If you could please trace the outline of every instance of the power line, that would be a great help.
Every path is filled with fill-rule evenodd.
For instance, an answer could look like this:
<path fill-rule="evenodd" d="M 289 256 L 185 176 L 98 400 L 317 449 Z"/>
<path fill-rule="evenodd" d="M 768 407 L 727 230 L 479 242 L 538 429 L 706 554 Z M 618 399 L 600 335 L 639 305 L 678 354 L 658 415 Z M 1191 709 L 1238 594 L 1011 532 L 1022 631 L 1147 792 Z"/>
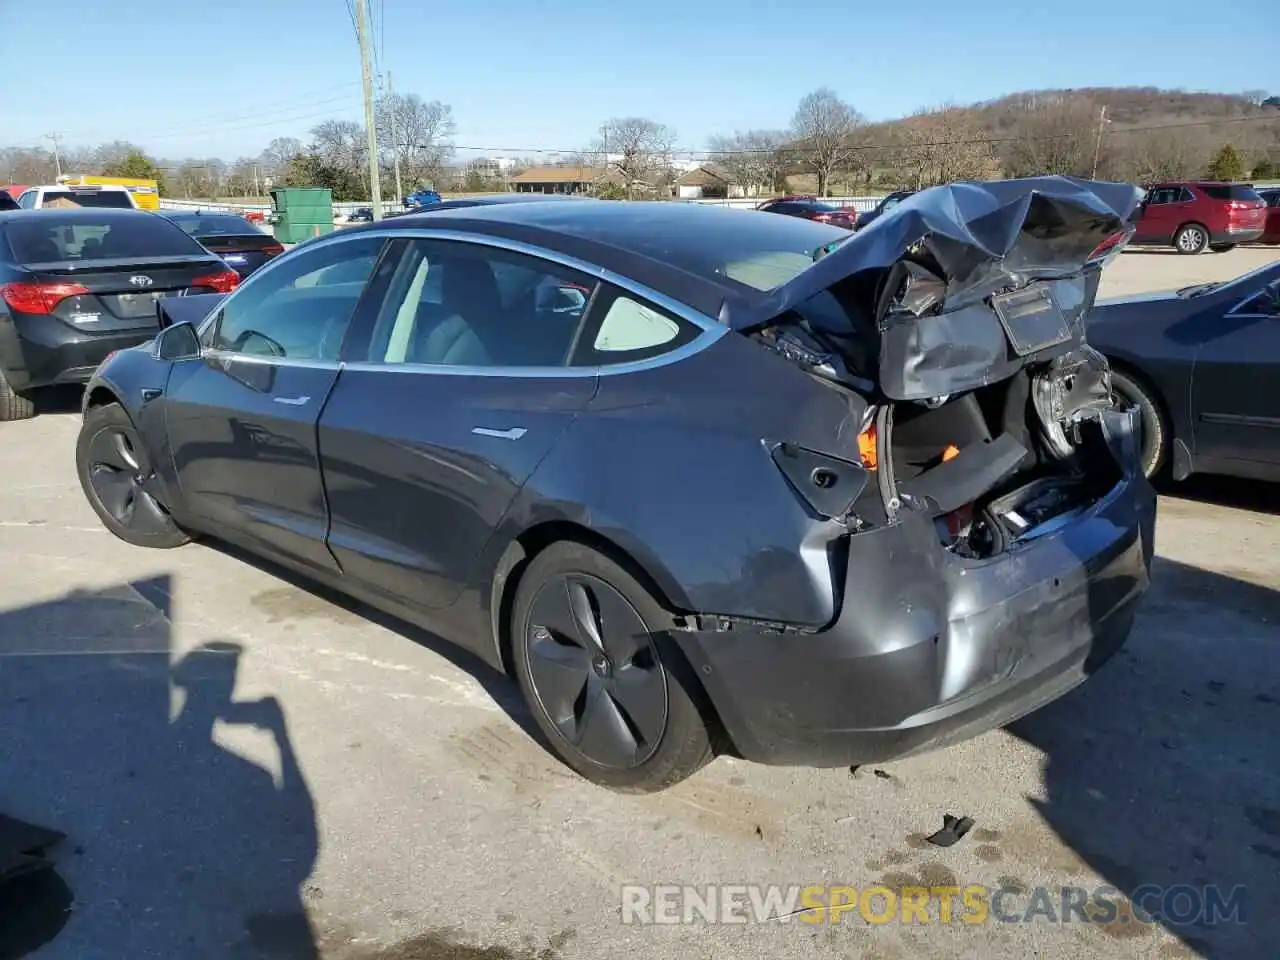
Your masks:
<path fill-rule="evenodd" d="M 1065 133 L 1036 137 L 1014 136 L 996 136 L 930 141 L 909 144 L 895 143 L 853 144 L 846 149 L 861 151 L 876 150 L 906 150 L 930 147 L 995 144 L 1015 142 L 1039 142 L 1076 137 L 1079 133 Z M 1112 130 L 1110 136 L 1217 125 L 1229 123 L 1262 122 L 1280 123 L 1280 111 L 1271 116 L 1263 115 L 1129 127 Z M 451 149 L 492 153 L 566 154 L 583 154 L 592 152 L 582 147 L 563 148 L 454 145 Z M 706 157 L 732 155 L 769 154 L 780 152 L 806 153 L 807 147 L 788 144 L 777 148 L 750 148 L 719 150 L 672 150 L 673 155 Z M 435 145 L 415 145 L 424 149 Z"/>
<path fill-rule="evenodd" d="M 304 106 L 314 108 L 329 104 L 320 110 L 310 109 L 300 115 L 289 112 L 274 111 L 244 114 L 238 117 L 221 120 L 203 120 L 193 124 L 173 126 L 161 132 L 133 136 L 139 140 L 154 140 L 221 132 L 231 125 L 236 129 L 250 128 L 278 123 L 287 123 L 322 117 L 333 118 L 339 104 L 354 107 L 359 101 L 359 93 L 349 93 L 341 96 L 320 100 Z"/>

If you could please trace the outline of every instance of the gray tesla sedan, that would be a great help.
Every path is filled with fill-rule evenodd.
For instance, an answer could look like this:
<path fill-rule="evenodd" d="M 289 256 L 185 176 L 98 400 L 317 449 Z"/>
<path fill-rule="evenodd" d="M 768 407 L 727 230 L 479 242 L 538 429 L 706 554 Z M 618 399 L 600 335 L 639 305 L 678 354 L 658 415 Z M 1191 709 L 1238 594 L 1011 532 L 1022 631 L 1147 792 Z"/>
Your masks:
<path fill-rule="evenodd" d="M 76 462 L 87 499 L 110 531 L 133 544 L 173 548 L 200 534 L 225 539 L 453 640 L 513 674 L 550 746 L 581 775 L 618 790 L 657 791 L 690 775 L 720 750 L 764 763 L 829 766 L 884 760 L 936 747 L 1010 721 L 1072 689 L 1123 643 L 1149 578 L 1156 497 L 1139 469 L 1138 413 L 1112 397 L 1106 361 L 1083 341 L 1101 266 L 1129 237 L 1138 193 L 1128 185 L 1046 178 L 946 186 L 916 194 L 857 234 L 811 221 L 687 204 L 580 200 L 460 205 L 342 231 L 279 256 L 230 294 L 160 299 L 156 339 L 107 358 L 87 388 Z"/>

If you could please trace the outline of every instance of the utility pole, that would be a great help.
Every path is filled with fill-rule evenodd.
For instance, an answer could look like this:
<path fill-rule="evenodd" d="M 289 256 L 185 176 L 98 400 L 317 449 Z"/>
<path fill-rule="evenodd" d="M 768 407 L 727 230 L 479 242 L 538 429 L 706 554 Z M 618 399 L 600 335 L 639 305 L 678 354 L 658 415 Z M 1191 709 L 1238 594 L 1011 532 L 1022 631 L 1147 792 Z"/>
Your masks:
<path fill-rule="evenodd" d="M 257 162 L 254 162 L 252 166 L 254 185 L 254 197 L 257 198 L 261 197 L 261 193 L 259 179 L 259 166 Z"/>
<path fill-rule="evenodd" d="M 388 70 L 387 75 L 388 108 L 390 120 L 395 186 L 395 195 L 398 201 L 403 205 L 403 196 L 401 180 L 401 173 L 396 116 L 398 104 L 395 98 L 392 73 Z"/>
<path fill-rule="evenodd" d="M 379 171 L 379 160 L 375 122 L 375 113 L 369 32 L 366 0 L 355 0 L 357 19 L 357 31 L 361 60 L 362 76 L 369 169 L 369 178 L 372 196 L 372 216 L 375 221 L 382 220 L 382 206 Z"/>
<path fill-rule="evenodd" d="M 57 133 L 50 133 L 45 138 L 51 140 L 53 147 L 53 154 L 55 163 L 56 177 L 62 177 L 62 171 L 60 161 L 59 142 L 61 135 Z"/>
<path fill-rule="evenodd" d="M 1100 149 L 1104 126 L 1107 122 L 1106 117 L 1107 106 L 1103 105 L 1100 111 L 1100 116 L 1095 145 L 1095 151 L 1091 178 L 1096 180 L 1100 153 Z"/>

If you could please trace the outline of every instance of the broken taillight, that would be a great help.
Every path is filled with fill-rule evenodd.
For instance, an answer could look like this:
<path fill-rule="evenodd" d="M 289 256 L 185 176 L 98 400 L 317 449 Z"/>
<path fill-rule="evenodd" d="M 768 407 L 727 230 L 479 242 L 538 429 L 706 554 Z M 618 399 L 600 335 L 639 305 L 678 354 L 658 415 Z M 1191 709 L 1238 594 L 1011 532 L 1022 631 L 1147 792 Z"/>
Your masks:
<path fill-rule="evenodd" d="M 865 469 L 869 471 L 877 470 L 878 456 L 877 450 L 878 438 L 874 423 L 860 432 L 857 437 L 860 461 Z"/>

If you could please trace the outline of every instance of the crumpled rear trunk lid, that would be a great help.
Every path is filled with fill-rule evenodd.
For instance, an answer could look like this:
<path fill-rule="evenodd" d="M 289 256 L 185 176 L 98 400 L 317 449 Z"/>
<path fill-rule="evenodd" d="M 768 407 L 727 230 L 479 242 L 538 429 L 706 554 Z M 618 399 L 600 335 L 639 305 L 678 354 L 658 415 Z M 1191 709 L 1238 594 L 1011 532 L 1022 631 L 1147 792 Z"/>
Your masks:
<path fill-rule="evenodd" d="M 751 305 L 724 318 L 737 330 L 755 333 L 797 361 L 833 378 L 868 383 L 887 400 L 925 400 L 962 393 L 1008 378 L 1027 365 L 1072 352 L 1084 342 L 1084 319 L 1093 303 L 1103 262 L 1118 253 L 1132 233 L 1141 192 L 1133 185 L 1055 177 L 938 186 L 912 196 L 862 230 L 814 252 L 814 265 Z"/>

